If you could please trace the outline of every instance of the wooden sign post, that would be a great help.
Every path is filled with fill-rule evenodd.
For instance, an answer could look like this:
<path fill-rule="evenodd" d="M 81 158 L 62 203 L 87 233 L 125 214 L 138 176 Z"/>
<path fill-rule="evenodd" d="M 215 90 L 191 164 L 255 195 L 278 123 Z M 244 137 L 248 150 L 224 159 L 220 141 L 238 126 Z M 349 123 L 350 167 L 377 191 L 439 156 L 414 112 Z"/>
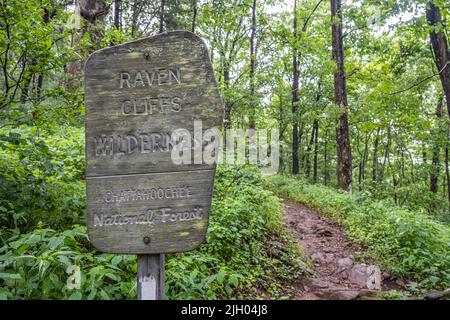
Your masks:
<path fill-rule="evenodd" d="M 211 150 L 211 144 L 219 142 L 204 133 L 221 125 L 222 106 L 208 52 L 204 42 L 194 34 L 186 31 L 175 31 L 96 51 L 89 57 L 85 67 L 86 141 L 87 220 L 89 239 L 98 250 L 113 253 L 138 255 L 138 290 L 140 299 L 157 299 L 163 297 L 163 253 L 183 252 L 197 248 L 205 238 L 209 219 L 215 167 L 215 161 L 206 161 L 203 153 L 205 149 Z M 189 138 L 184 137 L 179 133 L 188 134 Z"/>

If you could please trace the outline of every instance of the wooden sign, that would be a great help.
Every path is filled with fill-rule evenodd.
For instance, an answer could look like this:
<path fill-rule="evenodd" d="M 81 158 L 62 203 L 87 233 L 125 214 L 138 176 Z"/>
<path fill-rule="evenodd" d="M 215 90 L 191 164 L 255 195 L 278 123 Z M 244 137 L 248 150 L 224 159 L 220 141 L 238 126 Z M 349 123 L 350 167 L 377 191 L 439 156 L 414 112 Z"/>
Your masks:
<path fill-rule="evenodd" d="M 174 162 L 173 153 L 177 141 L 173 139 L 173 132 L 179 129 L 201 136 L 193 139 L 192 150 L 202 151 L 205 146 L 202 133 L 221 124 L 222 106 L 207 49 L 202 40 L 192 33 L 183 31 L 175 31 L 100 50 L 92 54 L 86 63 L 85 72 L 87 216 L 89 239 L 99 251 L 115 253 L 148 254 L 189 251 L 198 247 L 205 238 L 209 219 L 215 164 L 198 157 L 191 162 Z M 194 121 L 201 122 L 201 129 L 194 128 Z"/>

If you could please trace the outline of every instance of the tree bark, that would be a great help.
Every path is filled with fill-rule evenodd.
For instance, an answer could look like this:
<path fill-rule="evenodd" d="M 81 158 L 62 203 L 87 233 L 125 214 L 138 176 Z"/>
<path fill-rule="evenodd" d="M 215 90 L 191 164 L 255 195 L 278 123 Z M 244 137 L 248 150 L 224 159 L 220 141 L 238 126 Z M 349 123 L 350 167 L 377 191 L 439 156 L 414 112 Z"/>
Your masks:
<path fill-rule="evenodd" d="M 387 140 L 384 154 L 382 167 L 378 176 L 378 182 L 380 183 L 384 182 L 385 175 L 386 161 L 389 159 L 391 150 L 391 125 L 389 122 L 387 129 Z"/>
<path fill-rule="evenodd" d="M 119 30 L 121 29 L 120 18 L 120 14 L 121 0 L 114 0 L 114 26 Z"/>
<path fill-rule="evenodd" d="M 285 123 L 283 115 L 283 93 L 282 90 L 279 96 L 279 142 L 283 141 L 283 139 L 285 128 Z M 284 171 L 284 151 L 283 144 L 280 143 L 280 155 L 279 168 L 280 168 L 279 172 L 283 173 Z"/>
<path fill-rule="evenodd" d="M 380 130 L 381 130 L 379 126 L 377 129 L 377 130 L 374 143 L 373 155 L 372 168 L 372 182 L 374 185 L 377 181 L 378 165 L 378 150 L 379 142 Z"/>
<path fill-rule="evenodd" d="M 445 159 L 446 171 L 447 189 L 448 205 L 450 209 L 450 173 L 449 164 L 450 166 L 449 159 L 449 147 L 447 146 L 445 150 Z"/>
<path fill-rule="evenodd" d="M 224 101 L 225 106 L 224 115 L 224 126 L 225 130 L 231 128 L 231 105 L 229 100 L 228 102 L 228 98 L 225 98 L 225 103 Z M 228 66 L 225 66 L 223 72 L 225 90 L 228 91 L 230 80 L 230 73 L 228 69 Z"/>
<path fill-rule="evenodd" d="M 97 44 L 103 35 L 103 31 L 99 28 L 92 28 L 98 21 L 103 21 L 109 11 L 110 7 L 105 0 L 76 0 L 76 10 L 85 21 L 85 25 L 80 30 L 76 30 L 73 39 L 72 46 L 76 52 L 79 50 L 80 43 L 83 36 L 86 32 L 89 32 L 92 41 L 94 45 L 88 49 L 89 53 L 94 51 L 99 48 Z M 81 86 L 81 78 L 83 62 L 76 56 L 73 60 L 69 61 L 65 67 L 66 79 L 66 87 L 68 91 L 73 91 Z"/>
<path fill-rule="evenodd" d="M 445 33 L 445 28 L 440 9 L 434 5 L 433 1 L 430 1 L 427 6 L 426 13 L 428 22 L 432 29 L 430 33 L 430 41 L 433 49 L 436 67 L 437 66 L 441 82 L 446 99 L 448 113 L 450 114 L 450 54 L 447 37 Z"/>
<path fill-rule="evenodd" d="M 191 30 L 194 34 L 196 26 L 197 12 L 197 0 L 192 0 L 193 15 L 192 22 Z"/>
<path fill-rule="evenodd" d="M 311 166 L 310 157 L 311 153 L 314 143 L 315 139 L 316 125 L 318 125 L 318 121 L 315 119 L 311 128 L 311 133 L 310 140 L 307 146 L 306 154 L 305 155 L 305 159 L 304 163 L 306 176 L 309 178 L 311 173 Z"/>
<path fill-rule="evenodd" d="M 293 74 L 292 97 L 292 117 L 293 121 L 292 142 L 292 174 L 299 174 L 299 158 L 298 151 L 299 147 L 298 138 L 298 132 L 297 109 L 298 105 L 299 75 L 298 56 L 298 51 L 294 43 L 293 56 Z M 295 39 L 297 36 L 297 0 L 294 0 L 294 9 L 293 32 L 293 38 Z"/>
<path fill-rule="evenodd" d="M 21 87 L 21 92 L 20 101 L 21 103 L 25 103 L 28 99 L 29 95 L 29 88 L 33 77 L 33 73 L 32 69 L 35 64 L 36 64 L 36 60 L 32 59 L 29 65 L 30 66 L 27 66 L 27 61 L 25 56 L 22 62 L 23 66 L 23 68 L 27 68 L 28 67 L 28 72 L 27 71 L 24 75 L 23 80 Z"/>
<path fill-rule="evenodd" d="M 343 31 L 342 15 L 341 8 L 341 0 L 331 0 L 332 30 L 332 52 L 333 60 L 336 62 L 337 68 L 334 74 L 335 100 L 340 109 L 340 113 L 336 130 L 337 152 L 337 173 L 338 187 L 344 190 L 351 191 L 352 183 L 352 158 L 350 140 L 349 126 L 348 121 L 346 77 L 344 67 Z"/>
<path fill-rule="evenodd" d="M 253 0 L 252 7 L 252 22 L 250 40 L 250 98 L 250 105 L 251 111 L 250 109 L 249 125 L 250 129 L 255 129 L 255 111 L 256 107 L 255 102 L 255 79 L 256 59 L 255 48 L 256 26 L 256 5 L 257 1 Z"/>
<path fill-rule="evenodd" d="M 165 4 L 165 0 L 161 0 L 160 4 L 159 21 L 159 33 L 165 32 L 164 31 L 164 18 Z"/>
<path fill-rule="evenodd" d="M 447 186 L 448 208 L 450 212 L 450 171 L 449 164 L 450 166 L 449 159 L 449 155 L 450 135 L 450 127 L 448 126 L 447 125 L 446 132 L 446 138 L 445 159 L 445 167 Z M 448 115 L 447 122 L 449 122 L 450 120 L 450 110 L 448 110 L 448 112 L 447 117 Z"/>
<path fill-rule="evenodd" d="M 438 192 L 438 184 L 440 164 L 440 158 L 439 160 L 440 150 L 439 141 L 434 141 L 432 160 L 432 165 L 430 179 L 430 190 L 433 194 Z M 436 110 L 436 115 L 439 122 L 443 115 L 443 98 L 440 98 Z M 440 136 L 441 130 L 436 130 L 432 135 L 432 139 L 436 140 Z M 438 137 L 433 137 L 437 135 Z"/>
<path fill-rule="evenodd" d="M 314 147 L 314 151 L 313 170 L 313 182 L 316 183 L 317 183 L 318 179 L 318 143 L 319 127 L 319 123 L 317 119 L 316 122 L 315 132 Z"/>
<path fill-rule="evenodd" d="M 138 1 L 133 1 L 131 7 L 131 37 L 133 38 L 135 35 L 138 27 L 137 27 L 139 15 L 138 5 Z"/>

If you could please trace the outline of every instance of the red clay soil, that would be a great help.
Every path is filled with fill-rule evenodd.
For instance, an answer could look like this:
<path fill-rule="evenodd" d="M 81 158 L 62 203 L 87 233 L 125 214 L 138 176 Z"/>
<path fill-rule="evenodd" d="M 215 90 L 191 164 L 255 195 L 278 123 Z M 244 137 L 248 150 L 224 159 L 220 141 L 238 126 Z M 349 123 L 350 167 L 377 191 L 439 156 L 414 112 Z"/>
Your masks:
<path fill-rule="evenodd" d="M 324 217 L 318 212 L 303 205 L 289 201 L 284 201 L 284 221 L 309 258 L 311 263 L 312 275 L 300 278 L 294 284 L 295 292 L 291 299 L 300 300 L 345 300 L 368 299 L 376 299 L 379 291 L 367 289 L 349 280 L 350 269 L 361 261 L 355 261 L 355 257 L 365 249 L 350 242 L 343 228 L 332 221 Z M 382 291 L 393 289 L 402 290 L 402 286 L 388 277 L 390 276 L 383 272 Z M 365 260 L 365 265 L 372 265 L 371 261 Z"/>

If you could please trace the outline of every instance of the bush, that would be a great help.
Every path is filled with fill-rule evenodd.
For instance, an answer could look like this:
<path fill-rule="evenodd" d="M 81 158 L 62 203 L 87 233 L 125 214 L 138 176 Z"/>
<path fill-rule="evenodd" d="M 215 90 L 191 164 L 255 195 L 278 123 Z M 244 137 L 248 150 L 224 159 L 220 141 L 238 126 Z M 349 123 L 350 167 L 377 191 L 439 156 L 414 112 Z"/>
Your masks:
<path fill-rule="evenodd" d="M 206 241 L 198 250 L 186 253 L 168 255 L 166 259 L 166 285 L 168 299 L 203 299 L 257 297 L 266 292 L 276 295 L 282 293 L 279 283 L 299 275 L 303 264 L 294 262 L 299 261 L 297 249 L 282 227 L 281 208 L 278 198 L 270 191 L 264 189 L 263 182 L 256 168 L 248 167 L 221 166 L 217 170 L 210 222 Z M 17 229 L 4 229 L 0 235 L 6 242 L 0 249 L 0 298 L 15 299 L 136 299 L 136 257 L 132 255 L 99 254 L 89 243 L 84 226 L 75 226 L 67 230 L 48 228 L 45 221 L 31 232 L 23 234 Z M 81 284 L 80 289 L 70 290 L 66 284 L 72 270 L 67 269 L 72 266 L 80 266 Z M 273 253 L 268 243 L 275 238 L 287 248 L 281 252 Z M 84 188 L 77 191 L 77 196 L 82 197 Z"/>
<path fill-rule="evenodd" d="M 38 129 L 25 127 L 18 130 L 8 132 L 8 134 L 0 132 L 0 200 L 0 218 L 1 226 L 8 229 L 17 228 L 22 232 L 26 232 L 43 220 L 47 226 L 64 228 L 79 222 L 84 216 L 84 159 L 83 134 L 82 130 L 71 127 L 63 128 L 63 133 L 42 132 Z"/>
<path fill-rule="evenodd" d="M 0 249 L 0 298 L 7 299 L 118 299 L 134 298 L 135 294 L 135 277 L 136 269 L 134 256 L 117 256 L 110 254 L 100 254 L 91 247 L 86 234 L 86 228 L 82 226 L 76 226 L 69 230 L 58 232 L 52 229 L 40 227 L 29 233 L 12 237 L 8 243 Z M 71 290 L 67 285 L 70 276 L 74 271 L 73 266 L 80 266 L 81 286 L 79 290 Z"/>
<path fill-rule="evenodd" d="M 272 176 L 267 179 L 271 188 L 281 195 L 302 203 L 319 210 L 325 215 L 331 217 L 345 227 L 349 237 L 356 242 L 369 248 L 369 254 L 376 258 L 383 268 L 399 276 L 412 277 L 419 281 L 419 287 L 428 288 L 444 289 L 450 287 L 450 228 L 434 220 L 424 212 L 414 212 L 380 201 L 375 201 L 365 194 L 352 194 L 317 185 L 311 185 L 303 180 L 282 176 Z"/>

